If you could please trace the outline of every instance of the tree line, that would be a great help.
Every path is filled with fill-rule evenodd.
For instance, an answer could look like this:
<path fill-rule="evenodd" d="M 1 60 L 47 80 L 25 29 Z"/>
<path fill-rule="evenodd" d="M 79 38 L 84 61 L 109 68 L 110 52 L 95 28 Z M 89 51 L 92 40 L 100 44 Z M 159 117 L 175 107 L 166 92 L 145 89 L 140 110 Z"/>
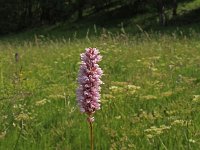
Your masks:
<path fill-rule="evenodd" d="M 1 0 L 0 5 L 0 33 L 6 33 L 20 31 L 25 28 L 29 28 L 46 24 L 54 24 L 57 22 L 80 19 L 85 16 L 97 13 L 101 11 L 106 11 L 111 8 L 127 6 L 133 13 L 137 13 L 143 11 L 149 11 L 149 13 L 156 11 L 159 17 L 159 21 L 161 25 L 165 25 L 166 21 L 165 9 L 169 7 L 172 11 L 173 16 L 177 16 L 177 12 L 178 0 Z"/>

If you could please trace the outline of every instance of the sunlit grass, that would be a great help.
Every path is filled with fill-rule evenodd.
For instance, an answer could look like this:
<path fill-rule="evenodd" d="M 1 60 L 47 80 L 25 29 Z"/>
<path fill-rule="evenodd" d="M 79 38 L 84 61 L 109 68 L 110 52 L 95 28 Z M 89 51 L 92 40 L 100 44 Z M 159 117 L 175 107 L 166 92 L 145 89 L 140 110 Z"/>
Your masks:
<path fill-rule="evenodd" d="M 95 149 L 101 150 L 136 149 L 142 150 L 151 149 L 198 149 L 200 146 L 200 112 L 200 87 L 200 49 L 199 38 L 196 34 L 192 35 L 182 35 L 174 33 L 170 34 L 152 34 L 142 33 L 135 36 L 131 36 L 125 33 L 114 34 L 105 30 L 99 37 L 88 37 L 81 39 L 72 38 L 71 40 L 65 38 L 57 40 L 42 36 L 35 36 L 32 41 L 4 42 L 0 42 L 0 136 L 0 149 L 64 149 L 68 150 L 81 149 L 85 150 L 89 148 L 89 138 L 88 125 L 85 119 L 85 116 L 80 113 L 75 100 L 75 90 L 77 87 L 76 79 L 79 65 L 79 55 L 87 47 L 97 47 L 103 56 L 103 60 L 100 64 L 105 73 L 103 78 L 104 84 L 102 88 L 102 109 L 95 114 L 96 120 L 94 124 L 95 144 Z M 14 58 L 16 52 L 21 57 L 17 63 Z"/>

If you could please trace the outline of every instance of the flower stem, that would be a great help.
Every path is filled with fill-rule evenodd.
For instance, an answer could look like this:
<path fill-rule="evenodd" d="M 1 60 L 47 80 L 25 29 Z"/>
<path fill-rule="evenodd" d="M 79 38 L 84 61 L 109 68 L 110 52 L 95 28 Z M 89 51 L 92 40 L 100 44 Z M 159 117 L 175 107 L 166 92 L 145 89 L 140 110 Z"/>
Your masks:
<path fill-rule="evenodd" d="M 94 150 L 94 146 L 93 135 L 93 126 L 92 122 L 89 122 L 90 128 L 90 144 L 91 150 Z"/>

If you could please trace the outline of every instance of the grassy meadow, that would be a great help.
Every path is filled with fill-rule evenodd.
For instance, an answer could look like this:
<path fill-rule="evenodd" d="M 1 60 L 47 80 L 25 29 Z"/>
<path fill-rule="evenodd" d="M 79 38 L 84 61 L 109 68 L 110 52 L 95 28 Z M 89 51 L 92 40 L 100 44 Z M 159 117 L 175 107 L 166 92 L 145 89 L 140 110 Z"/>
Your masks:
<path fill-rule="evenodd" d="M 83 38 L 77 38 L 75 35 L 70 38 L 49 38 L 48 36 L 40 35 L 31 36 L 32 40 L 22 40 L 13 38 L 11 41 L 6 39 L 1 40 L 0 45 L 0 150 L 7 150 L 16 149 L 23 150 L 44 150 L 48 149 L 63 150 L 87 150 L 90 148 L 89 135 L 89 128 L 84 114 L 81 114 L 77 105 L 75 91 L 77 87 L 77 77 L 80 59 L 80 55 L 86 47 L 97 47 L 103 56 L 103 59 L 100 65 L 104 71 L 102 91 L 101 92 L 102 96 L 101 100 L 102 104 L 101 110 L 97 111 L 95 115 L 94 132 L 95 150 L 153 150 L 157 149 L 164 150 L 183 150 L 188 149 L 198 150 L 200 146 L 200 36 L 195 31 L 191 30 L 189 35 L 179 30 L 166 34 L 160 32 L 154 33 L 148 33 L 141 30 L 141 33 L 134 35 L 129 35 L 122 29 L 114 33 L 105 29 L 96 35 L 89 36 L 88 34 Z"/>

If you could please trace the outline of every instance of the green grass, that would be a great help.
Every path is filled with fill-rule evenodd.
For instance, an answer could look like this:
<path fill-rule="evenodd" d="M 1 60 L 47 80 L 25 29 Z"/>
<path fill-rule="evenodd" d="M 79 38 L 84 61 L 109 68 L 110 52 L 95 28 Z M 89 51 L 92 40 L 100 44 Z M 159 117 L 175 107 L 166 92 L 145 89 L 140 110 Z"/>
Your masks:
<path fill-rule="evenodd" d="M 81 149 L 85 150 L 89 148 L 89 128 L 86 120 L 86 116 L 80 113 L 76 103 L 75 91 L 77 87 L 76 79 L 79 66 L 79 54 L 83 52 L 85 48 L 90 46 L 99 48 L 103 56 L 103 60 L 100 64 L 105 73 L 103 78 L 104 84 L 102 88 L 102 109 L 95 114 L 94 132 L 95 136 L 95 149 L 101 150 L 112 149 L 138 149 L 142 150 L 151 149 L 198 149 L 200 146 L 200 137 L 199 133 L 200 129 L 200 76 L 199 78 L 200 70 L 200 46 L 199 42 L 200 38 L 197 34 L 187 35 L 175 33 L 168 34 L 156 33 L 143 33 L 131 36 L 120 31 L 118 34 L 105 31 L 96 36 L 89 36 L 86 38 L 78 39 L 75 37 L 70 40 L 65 38 L 57 40 L 42 36 L 32 37 L 32 41 L 16 41 L 10 42 L 5 40 L 0 43 L 0 115 L 0 149 L 64 149 L 68 150 Z M 17 51 L 20 57 L 19 62 L 15 62 L 14 56 Z"/>
<path fill-rule="evenodd" d="M 153 150 L 157 149 L 164 150 L 180 150 L 187 149 L 198 150 L 200 146 L 200 50 L 199 23 L 177 27 L 173 26 L 162 27 L 154 26 L 156 24 L 155 19 L 151 21 L 151 16 L 145 14 L 137 16 L 131 19 L 116 21 L 116 24 L 105 29 L 90 20 L 69 24 L 59 24 L 52 26 L 33 29 L 22 33 L 7 36 L 0 39 L 0 149 L 5 150 L 15 149 L 24 150 L 49 150 L 53 149 L 64 150 L 87 150 L 90 148 L 89 135 L 89 126 L 86 121 L 86 115 L 81 114 L 77 106 L 75 91 L 77 87 L 77 78 L 80 59 L 80 55 L 86 47 L 97 47 L 103 56 L 103 59 L 100 65 L 104 71 L 102 91 L 102 109 L 96 112 L 95 117 L 94 130 L 95 150 Z M 187 4 L 181 4 L 178 11 L 180 19 L 183 14 L 181 10 L 192 10 L 198 8 L 199 0 L 195 0 Z M 15 62 L 15 53 L 19 54 L 19 61 Z"/>

